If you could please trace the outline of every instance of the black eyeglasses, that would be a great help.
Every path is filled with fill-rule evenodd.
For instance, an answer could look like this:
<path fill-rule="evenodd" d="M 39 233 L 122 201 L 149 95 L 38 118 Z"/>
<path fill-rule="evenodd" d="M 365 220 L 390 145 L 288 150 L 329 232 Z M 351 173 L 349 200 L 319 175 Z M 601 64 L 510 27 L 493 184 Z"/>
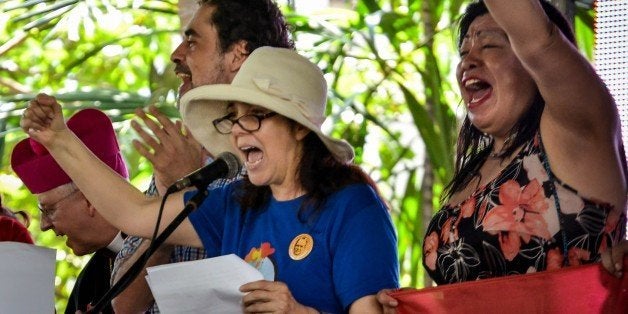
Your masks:
<path fill-rule="evenodd" d="M 240 127 L 246 131 L 251 132 L 256 131 L 260 129 L 262 120 L 275 116 L 278 113 L 274 112 L 269 112 L 264 114 L 259 114 L 253 113 L 244 115 L 234 119 L 232 114 L 230 114 L 221 118 L 217 119 L 212 122 L 217 131 L 222 134 L 230 134 L 232 129 L 233 125 L 237 123 Z"/>

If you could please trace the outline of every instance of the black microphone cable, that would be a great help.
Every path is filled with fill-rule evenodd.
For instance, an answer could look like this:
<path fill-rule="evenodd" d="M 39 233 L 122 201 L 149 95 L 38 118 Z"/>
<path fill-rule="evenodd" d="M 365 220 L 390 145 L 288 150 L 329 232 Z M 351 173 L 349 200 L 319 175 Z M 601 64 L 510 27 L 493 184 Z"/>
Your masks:
<path fill-rule="evenodd" d="M 169 195 L 177 191 L 169 188 L 163 197 L 159 209 L 157 219 L 150 245 L 120 279 L 115 283 L 87 313 L 98 313 L 128 286 L 139 274 L 143 269 L 148 260 L 157 249 L 184 220 L 185 218 L 201 204 L 209 194 L 208 187 L 211 181 L 198 180 L 196 181 L 190 181 L 190 184 L 196 187 L 198 192 L 186 203 L 183 209 L 163 231 L 157 236 L 166 200 Z M 231 153 L 226 152 L 219 155 L 218 159 L 225 163 L 227 169 L 225 174 L 219 177 L 234 178 L 240 171 L 240 165 L 236 157 Z"/>
<path fill-rule="evenodd" d="M 113 285 L 87 313 L 100 313 L 104 307 L 110 303 L 112 299 L 122 292 L 139 274 L 144 269 L 144 265 L 156 250 L 184 220 L 187 216 L 199 206 L 209 194 L 207 187 L 203 187 L 186 203 L 184 208 L 162 232 L 162 233 L 155 237 L 158 230 L 158 222 L 155 229 L 155 233 L 150 246 L 146 250 L 142 255 L 127 271 L 120 279 L 117 283 Z M 167 193 L 162 199 L 162 201 L 159 212 L 159 220 L 166 200 L 170 193 Z"/>

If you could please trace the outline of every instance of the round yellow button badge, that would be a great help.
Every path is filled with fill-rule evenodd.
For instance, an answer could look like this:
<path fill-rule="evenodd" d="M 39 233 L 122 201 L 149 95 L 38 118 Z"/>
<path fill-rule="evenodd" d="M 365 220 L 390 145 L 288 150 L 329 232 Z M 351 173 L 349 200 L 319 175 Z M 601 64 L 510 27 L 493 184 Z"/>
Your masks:
<path fill-rule="evenodd" d="M 308 234 L 300 234 L 293 239 L 290 244 L 289 249 L 289 256 L 294 260 L 301 260 L 309 255 L 313 248 L 313 238 Z"/>

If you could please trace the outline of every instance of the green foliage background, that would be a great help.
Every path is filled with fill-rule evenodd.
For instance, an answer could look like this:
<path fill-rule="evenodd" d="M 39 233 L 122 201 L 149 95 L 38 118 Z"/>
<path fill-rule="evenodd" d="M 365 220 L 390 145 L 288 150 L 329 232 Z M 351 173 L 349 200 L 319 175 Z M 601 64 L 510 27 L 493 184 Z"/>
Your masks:
<path fill-rule="evenodd" d="M 281 6 L 294 28 L 294 37 L 300 52 L 314 60 L 324 71 L 330 87 L 326 131 L 351 142 L 357 150 L 356 162 L 371 174 L 389 203 L 398 234 L 402 281 L 403 286 L 423 287 L 432 284 L 423 271 L 420 260 L 424 230 L 432 214 L 439 206 L 442 187 L 451 178 L 458 117 L 463 115 L 453 75 L 457 58 L 455 46 L 455 20 L 468 0 L 360 0 L 350 7 L 328 9 L 306 16 L 296 14 L 291 1 Z M 41 91 L 52 94 L 62 101 L 68 115 L 80 108 L 95 106 L 105 111 L 114 121 L 122 149 L 130 169 L 133 185 L 144 188 L 150 176 L 152 166 L 134 151 L 130 143 L 137 136 L 129 129 L 133 108 L 156 104 L 174 118 L 179 115 L 174 106 L 176 89 L 180 81 L 174 76 L 168 56 L 179 40 L 179 10 L 195 8 L 195 1 L 159 0 L 92 0 L 38 1 L 0 0 L 0 192 L 6 206 L 27 211 L 31 217 L 30 230 L 37 244 L 57 249 L 56 308 L 62 312 L 78 272 L 89 257 L 75 257 L 65 246 L 65 239 L 57 237 L 51 232 L 40 233 L 36 201 L 10 169 L 10 153 L 14 145 L 26 136 L 19 128 L 19 117 L 28 100 Z M 593 43 L 593 14 L 592 10 L 578 9 L 575 25 L 583 53 L 591 58 Z"/>

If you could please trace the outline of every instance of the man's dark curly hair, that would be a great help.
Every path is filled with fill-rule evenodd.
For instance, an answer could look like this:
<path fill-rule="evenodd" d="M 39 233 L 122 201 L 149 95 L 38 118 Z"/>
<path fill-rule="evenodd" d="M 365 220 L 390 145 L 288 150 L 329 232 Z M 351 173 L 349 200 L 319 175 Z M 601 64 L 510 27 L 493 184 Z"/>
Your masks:
<path fill-rule="evenodd" d="M 290 32 L 287 24 L 282 13 L 276 4 L 271 0 L 199 0 L 199 5 L 205 5 L 215 7 L 211 22 L 217 29 L 221 51 L 226 52 L 235 43 L 244 39 L 247 43 L 246 47 L 248 54 L 260 47 L 265 46 L 294 49 L 294 43 L 291 39 Z"/>

